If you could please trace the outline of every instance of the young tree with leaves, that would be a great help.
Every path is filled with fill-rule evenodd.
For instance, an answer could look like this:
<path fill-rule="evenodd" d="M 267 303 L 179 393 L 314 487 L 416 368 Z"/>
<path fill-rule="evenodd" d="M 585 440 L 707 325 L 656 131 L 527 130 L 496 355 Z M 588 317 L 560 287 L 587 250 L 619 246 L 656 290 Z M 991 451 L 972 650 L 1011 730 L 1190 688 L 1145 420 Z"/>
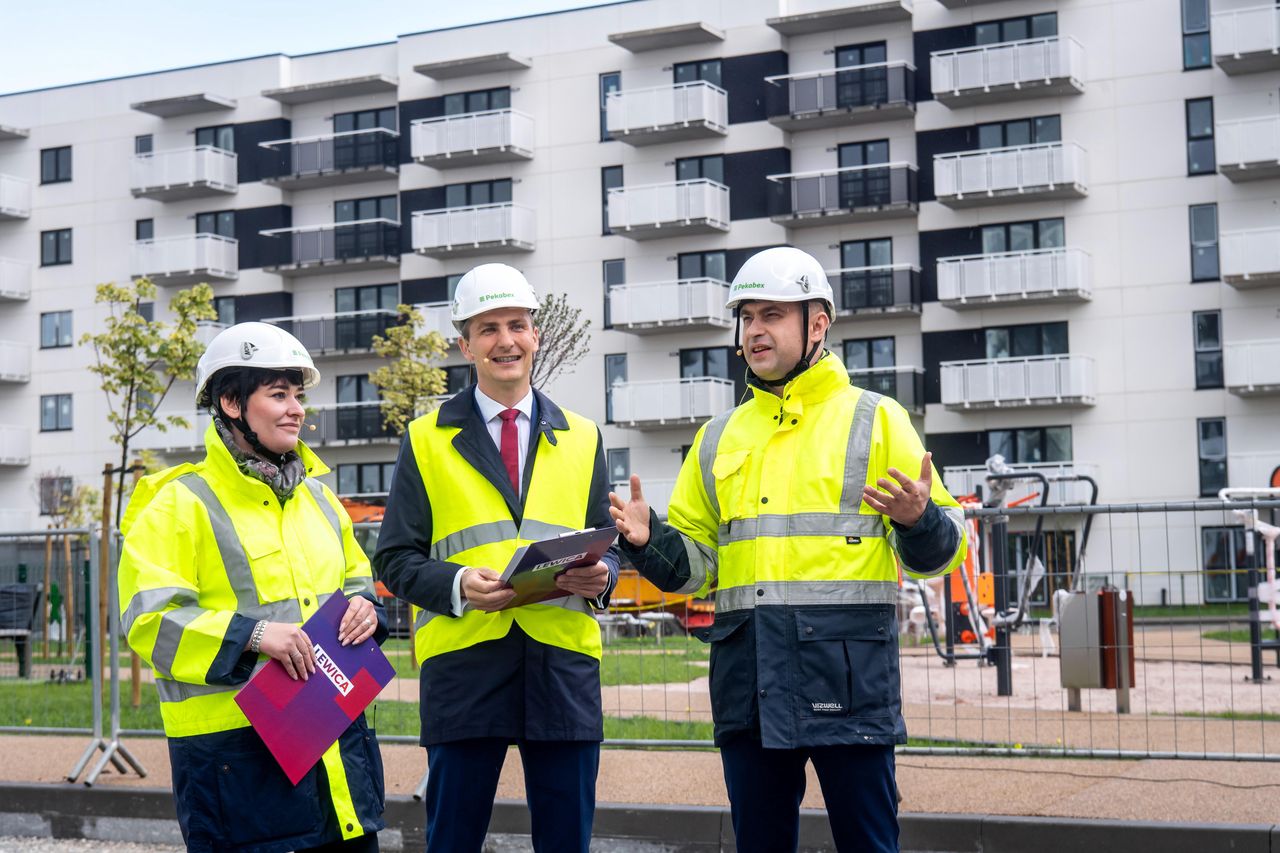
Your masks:
<path fill-rule="evenodd" d="M 590 345 L 590 319 L 582 320 L 582 309 L 571 306 L 566 295 L 547 294 L 541 299 L 535 322 L 539 337 L 539 345 L 532 369 L 531 384 L 540 389 L 561 374 L 574 366 L 588 353 Z"/>
<path fill-rule="evenodd" d="M 382 399 L 381 408 L 385 425 L 397 435 L 403 435 L 414 418 L 432 409 L 446 390 L 446 373 L 437 364 L 445 357 L 449 345 L 437 331 L 424 332 L 425 317 L 417 307 L 401 304 L 397 309 L 402 318 L 402 323 L 387 329 L 385 336 L 375 335 L 372 340 L 373 351 L 386 362 L 369 375 L 370 380 L 379 390 Z"/>

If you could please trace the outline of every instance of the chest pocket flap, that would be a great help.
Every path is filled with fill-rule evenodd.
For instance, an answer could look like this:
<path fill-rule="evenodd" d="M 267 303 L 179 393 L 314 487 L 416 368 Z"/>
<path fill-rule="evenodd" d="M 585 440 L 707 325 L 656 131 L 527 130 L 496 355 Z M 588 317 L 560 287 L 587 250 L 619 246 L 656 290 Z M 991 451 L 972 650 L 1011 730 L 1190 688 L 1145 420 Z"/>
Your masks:
<path fill-rule="evenodd" d="M 750 449 L 719 452 L 712 465 L 712 473 L 722 518 L 727 519 L 739 517 L 743 514 L 750 471 L 749 461 L 752 453 Z"/>
<path fill-rule="evenodd" d="M 291 568 L 284 552 L 282 540 L 277 532 L 265 530 L 254 530 L 243 537 L 242 542 L 252 570 L 252 579 L 257 589 L 259 600 L 265 603 L 295 598 L 295 592 Z"/>

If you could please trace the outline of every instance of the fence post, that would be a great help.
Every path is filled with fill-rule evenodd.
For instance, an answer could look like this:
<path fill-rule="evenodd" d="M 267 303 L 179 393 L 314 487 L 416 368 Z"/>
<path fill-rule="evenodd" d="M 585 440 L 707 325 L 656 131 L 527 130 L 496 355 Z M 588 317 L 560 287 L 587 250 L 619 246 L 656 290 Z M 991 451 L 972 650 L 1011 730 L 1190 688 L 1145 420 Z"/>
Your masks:
<path fill-rule="evenodd" d="M 994 586 L 995 614 L 1004 614 L 1008 609 L 1007 573 L 1008 517 L 1003 515 L 994 518 L 991 526 L 990 543 Z M 991 650 L 992 656 L 997 669 L 997 677 L 998 697 L 1012 696 L 1010 629 L 1002 620 L 996 624 L 995 643 Z"/>

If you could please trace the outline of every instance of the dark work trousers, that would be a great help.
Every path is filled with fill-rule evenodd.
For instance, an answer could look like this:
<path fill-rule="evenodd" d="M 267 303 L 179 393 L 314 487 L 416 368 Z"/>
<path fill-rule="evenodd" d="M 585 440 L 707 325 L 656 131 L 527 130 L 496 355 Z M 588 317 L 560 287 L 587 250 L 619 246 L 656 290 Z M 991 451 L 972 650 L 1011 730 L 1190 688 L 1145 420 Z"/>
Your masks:
<path fill-rule="evenodd" d="M 720 746 L 738 853 L 785 853 L 798 848 L 799 809 L 806 787 L 805 763 L 812 760 L 821 787 L 836 847 L 842 853 L 895 853 L 899 850 L 894 750 L 892 745 L 846 745 L 784 749 L 765 749 L 753 735 L 741 735 L 730 738 Z"/>
<path fill-rule="evenodd" d="M 297 851 L 297 853 L 379 853 L 378 834 L 373 833 L 342 841 L 337 841 L 316 847 L 307 848 Z"/>
<path fill-rule="evenodd" d="M 427 819 L 426 834 L 426 853 L 479 853 L 482 849 L 492 813 L 500 772 L 511 741 L 501 738 L 482 738 L 441 743 L 427 747 L 429 772 L 425 801 Z M 600 745 L 593 741 L 522 741 L 517 742 L 524 769 L 526 794 L 532 821 L 532 844 L 536 853 L 587 853 L 592 829 Z"/>

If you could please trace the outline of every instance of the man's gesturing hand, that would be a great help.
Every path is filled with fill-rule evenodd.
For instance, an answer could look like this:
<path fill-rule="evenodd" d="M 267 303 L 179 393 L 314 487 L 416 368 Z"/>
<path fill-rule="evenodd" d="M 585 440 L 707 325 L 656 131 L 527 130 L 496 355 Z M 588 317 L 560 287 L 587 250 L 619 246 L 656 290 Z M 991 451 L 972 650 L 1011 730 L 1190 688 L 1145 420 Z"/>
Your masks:
<path fill-rule="evenodd" d="M 650 509 L 642 493 L 639 475 L 632 474 L 630 478 L 630 500 L 625 502 L 615 493 L 611 492 L 609 496 L 611 505 L 610 512 L 620 533 L 625 537 L 630 544 L 638 548 L 646 545 L 650 537 L 649 523 L 650 519 Z"/>
<path fill-rule="evenodd" d="M 933 473 L 930 453 L 926 453 L 922 460 L 919 480 L 912 480 L 896 468 L 889 468 L 888 473 L 896 482 L 881 477 L 877 482 L 879 489 L 872 486 L 864 486 L 863 500 L 873 508 L 904 527 L 912 527 L 918 522 L 928 504 L 931 490 Z"/>
<path fill-rule="evenodd" d="M 492 569 L 482 567 L 465 569 L 461 579 L 460 589 L 463 599 L 475 609 L 488 612 L 499 610 L 515 597 L 515 590 L 500 579 L 500 575 Z"/>

